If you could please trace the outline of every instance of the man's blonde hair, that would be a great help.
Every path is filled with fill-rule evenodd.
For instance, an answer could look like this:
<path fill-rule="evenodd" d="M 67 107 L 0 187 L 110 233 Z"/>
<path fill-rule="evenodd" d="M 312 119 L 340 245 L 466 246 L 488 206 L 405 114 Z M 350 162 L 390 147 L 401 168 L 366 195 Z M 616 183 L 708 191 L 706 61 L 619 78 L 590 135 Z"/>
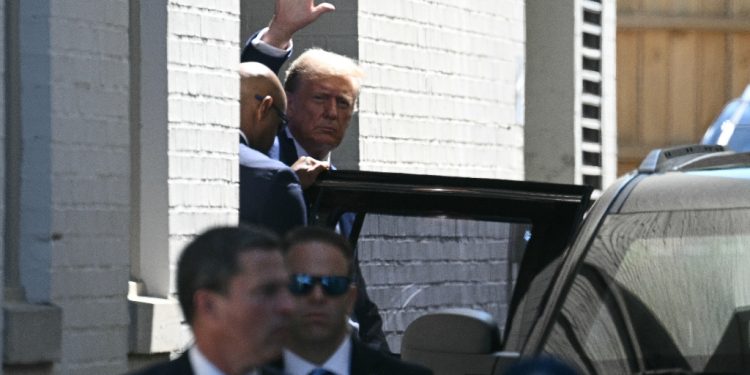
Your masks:
<path fill-rule="evenodd" d="M 284 87 L 287 92 L 293 93 L 297 91 L 303 81 L 322 77 L 339 76 L 348 77 L 352 79 L 356 85 L 357 94 L 365 75 L 363 69 L 351 58 L 317 48 L 313 48 L 306 51 L 297 58 L 290 66 L 286 73 L 286 78 Z"/>

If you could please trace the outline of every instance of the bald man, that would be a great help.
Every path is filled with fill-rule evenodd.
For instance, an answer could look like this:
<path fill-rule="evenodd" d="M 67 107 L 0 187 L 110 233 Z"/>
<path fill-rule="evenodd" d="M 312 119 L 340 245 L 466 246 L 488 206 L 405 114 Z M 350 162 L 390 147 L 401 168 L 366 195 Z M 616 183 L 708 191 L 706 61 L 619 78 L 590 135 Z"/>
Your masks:
<path fill-rule="evenodd" d="M 321 171 L 328 168 L 328 164 L 306 157 L 300 158 L 291 168 L 282 163 L 267 156 L 276 135 L 288 122 L 286 115 L 286 96 L 281 84 L 275 74 L 262 64 L 252 62 L 241 64 L 239 71 L 241 83 L 240 102 L 241 117 L 240 124 L 240 221 L 247 223 L 264 226 L 281 235 L 296 227 L 306 225 L 306 213 L 302 190 L 310 184 Z"/>

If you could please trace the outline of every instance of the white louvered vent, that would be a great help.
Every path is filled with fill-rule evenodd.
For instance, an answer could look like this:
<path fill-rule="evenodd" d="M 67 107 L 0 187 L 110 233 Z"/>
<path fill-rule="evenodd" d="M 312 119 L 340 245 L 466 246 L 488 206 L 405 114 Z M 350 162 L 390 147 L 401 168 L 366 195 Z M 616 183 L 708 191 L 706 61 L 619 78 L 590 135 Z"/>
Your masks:
<path fill-rule="evenodd" d="M 583 0 L 581 10 L 583 12 L 581 56 L 582 61 L 581 126 L 582 137 L 581 152 L 582 168 L 581 166 L 582 182 L 595 188 L 594 196 L 598 197 L 601 193 L 602 187 L 602 5 L 601 0 Z"/>

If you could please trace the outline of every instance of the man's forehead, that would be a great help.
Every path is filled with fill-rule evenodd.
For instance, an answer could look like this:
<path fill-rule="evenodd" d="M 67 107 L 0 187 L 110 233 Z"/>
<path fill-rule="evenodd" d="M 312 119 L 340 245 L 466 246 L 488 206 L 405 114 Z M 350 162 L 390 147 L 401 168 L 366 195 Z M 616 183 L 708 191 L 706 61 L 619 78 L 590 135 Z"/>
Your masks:
<path fill-rule="evenodd" d="M 339 258 L 345 262 L 346 262 L 346 256 L 343 251 L 334 245 L 326 242 L 318 241 L 312 241 L 308 242 L 303 242 L 292 246 L 286 256 L 287 264 L 296 260 L 302 257 L 302 258 L 317 254 L 332 258 Z M 305 263 L 297 264 L 303 267 L 309 264 Z"/>
<path fill-rule="evenodd" d="M 326 75 L 324 76 L 316 76 L 303 81 L 302 83 L 304 88 L 306 86 L 314 90 L 340 91 L 346 94 L 352 94 L 357 92 L 357 84 L 352 78 L 347 76 Z"/>

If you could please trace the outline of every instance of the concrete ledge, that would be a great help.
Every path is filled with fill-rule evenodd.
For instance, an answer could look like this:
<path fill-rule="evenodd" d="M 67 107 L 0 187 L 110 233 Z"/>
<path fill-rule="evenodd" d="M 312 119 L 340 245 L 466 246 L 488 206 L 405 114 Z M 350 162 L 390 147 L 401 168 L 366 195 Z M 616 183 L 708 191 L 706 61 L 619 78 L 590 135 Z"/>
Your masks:
<path fill-rule="evenodd" d="M 4 338 L 3 365 L 24 364 L 36 364 L 53 362 L 61 359 L 62 321 L 62 309 L 53 305 L 32 304 L 24 302 L 7 302 L 3 304 L 5 337 Z"/>
<path fill-rule="evenodd" d="M 177 300 L 138 296 L 130 294 L 128 298 L 130 320 L 129 333 L 129 353 L 140 354 L 167 353 L 179 350 L 181 346 L 181 322 L 183 318 L 179 304 Z"/>

